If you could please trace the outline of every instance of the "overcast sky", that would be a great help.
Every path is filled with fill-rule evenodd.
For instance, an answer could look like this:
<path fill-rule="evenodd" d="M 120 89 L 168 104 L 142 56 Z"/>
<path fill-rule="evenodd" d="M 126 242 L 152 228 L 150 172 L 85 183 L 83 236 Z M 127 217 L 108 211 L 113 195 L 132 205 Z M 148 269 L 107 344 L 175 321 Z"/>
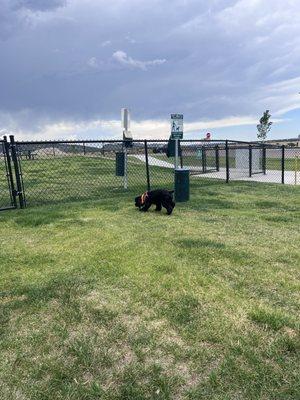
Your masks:
<path fill-rule="evenodd" d="M 169 115 L 174 112 L 183 113 L 185 121 L 185 137 L 202 138 L 208 130 L 216 138 L 255 139 L 257 121 L 264 110 L 270 109 L 274 123 L 270 137 L 296 137 L 300 132 L 300 0 L 294 0 L 100 0 L 0 0 L 0 130 L 15 134 L 18 138 L 121 138 L 120 107 L 130 107 L 133 122 L 132 129 L 135 138 L 155 137 L 162 138 L 169 136 Z"/>

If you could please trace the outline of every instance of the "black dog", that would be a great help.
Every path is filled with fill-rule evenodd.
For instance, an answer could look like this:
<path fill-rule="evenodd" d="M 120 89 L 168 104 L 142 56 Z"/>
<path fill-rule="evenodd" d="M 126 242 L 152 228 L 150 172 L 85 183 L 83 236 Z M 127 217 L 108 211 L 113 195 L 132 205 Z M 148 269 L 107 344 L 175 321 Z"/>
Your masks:
<path fill-rule="evenodd" d="M 135 198 L 135 206 L 139 208 L 140 211 L 146 211 L 150 208 L 152 204 L 156 204 L 156 211 L 161 211 L 162 207 L 166 208 L 168 216 L 172 213 L 173 209 L 175 206 L 172 195 L 173 191 L 159 189 L 159 190 L 148 191 L 139 196 Z"/>

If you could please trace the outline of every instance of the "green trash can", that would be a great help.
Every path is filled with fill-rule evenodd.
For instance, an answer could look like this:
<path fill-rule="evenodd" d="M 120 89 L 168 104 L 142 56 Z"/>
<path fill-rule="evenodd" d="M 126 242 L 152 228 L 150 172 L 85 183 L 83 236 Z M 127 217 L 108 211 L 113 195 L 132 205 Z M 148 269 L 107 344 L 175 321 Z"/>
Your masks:
<path fill-rule="evenodd" d="M 184 202 L 189 200 L 189 195 L 190 191 L 189 186 L 189 177 L 190 171 L 187 169 L 175 169 L 175 201 L 178 202 Z"/>
<path fill-rule="evenodd" d="M 117 152 L 116 155 L 116 176 L 124 176 L 125 170 L 125 153 L 123 152 Z"/>

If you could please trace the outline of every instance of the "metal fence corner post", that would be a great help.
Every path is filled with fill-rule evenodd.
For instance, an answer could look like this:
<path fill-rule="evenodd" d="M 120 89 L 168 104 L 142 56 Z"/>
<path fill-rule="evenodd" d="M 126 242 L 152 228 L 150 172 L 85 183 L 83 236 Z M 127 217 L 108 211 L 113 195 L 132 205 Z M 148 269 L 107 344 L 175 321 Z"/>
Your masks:
<path fill-rule="evenodd" d="M 18 158 L 15 141 L 13 135 L 10 135 L 10 142 L 11 154 L 14 167 L 15 176 L 16 180 L 16 185 L 17 187 L 16 194 L 19 198 L 19 202 L 20 206 L 21 209 L 25 208 L 25 203 L 23 194 L 23 190 L 21 177 L 20 172 Z"/>
<path fill-rule="evenodd" d="M 225 145 L 226 164 L 226 183 L 229 183 L 230 176 L 229 167 L 229 153 L 228 140 L 226 140 Z"/>
<path fill-rule="evenodd" d="M 281 183 L 284 184 L 285 182 L 285 147 L 286 146 L 282 145 L 282 146 L 281 150 L 282 149 L 281 166 L 282 172 Z"/>
<path fill-rule="evenodd" d="M 146 170 L 147 186 L 148 191 L 152 190 L 151 189 L 150 178 L 149 168 L 148 153 L 148 149 L 147 140 L 145 140 L 144 143 L 145 158 Z"/>
<path fill-rule="evenodd" d="M 11 159 L 10 154 L 9 144 L 7 140 L 7 136 L 4 136 L 3 138 L 5 155 L 7 166 L 7 172 L 9 181 L 10 193 L 12 203 L 13 207 L 17 208 L 16 190 L 15 189 L 13 175 L 11 163 Z"/>

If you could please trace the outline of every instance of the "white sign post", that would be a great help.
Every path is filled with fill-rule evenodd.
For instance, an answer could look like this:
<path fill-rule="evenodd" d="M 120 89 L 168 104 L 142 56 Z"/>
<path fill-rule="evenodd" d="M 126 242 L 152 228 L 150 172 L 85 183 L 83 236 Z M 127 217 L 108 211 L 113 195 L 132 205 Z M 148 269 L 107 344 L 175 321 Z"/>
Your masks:
<path fill-rule="evenodd" d="M 181 114 L 171 114 L 171 137 L 175 142 L 175 153 L 174 168 L 177 169 L 178 167 L 178 140 L 183 138 L 183 115 Z"/>

